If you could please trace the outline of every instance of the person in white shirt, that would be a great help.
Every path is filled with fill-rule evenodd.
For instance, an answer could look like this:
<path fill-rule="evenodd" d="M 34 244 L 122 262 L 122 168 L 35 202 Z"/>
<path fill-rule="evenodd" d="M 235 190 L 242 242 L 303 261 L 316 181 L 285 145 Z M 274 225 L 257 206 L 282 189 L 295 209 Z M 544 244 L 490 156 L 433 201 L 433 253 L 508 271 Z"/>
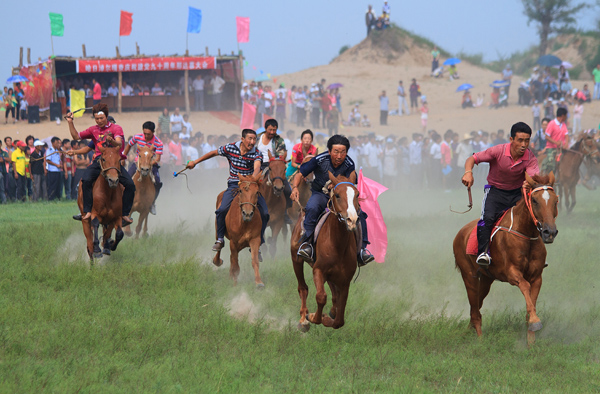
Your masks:
<path fill-rule="evenodd" d="M 441 162 L 442 158 L 441 146 L 442 138 L 439 134 L 435 133 L 432 137 L 432 143 L 430 147 L 429 153 L 431 157 L 431 161 L 429 183 L 429 188 L 437 188 L 441 187 L 442 183 L 442 166 Z"/>
<path fill-rule="evenodd" d="M 206 139 L 206 143 L 203 144 L 202 149 L 202 155 L 205 155 L 217 149 L 215 143 L 216 137 L 213 135 L 208 135 Z M 202 163 L 206 170 L 210 170 L 215 169 L 219 167 L 219 162 L 215 160 L 207 160 Z"/>
<path fill-rule="evenodd" d="M 423 184 L 423 165 L 422 161 L 423 139 L 423 135 L 419 133 L 413 133 L 413 141 L 409 145 L 409 156 L 410 172 L 412 184 L 415 188 L 421 189 Z"/>
<path fill-rule="evenodd" d="M 176 108 L 174 112 L 170 117 L 171 131 L 171 133 L 178 133 L 182 131 L 183 125 L 183 118 L 180 114 L 180 109 Z"/>
<path fill-rule="evenodd" d="M 406 99 L 406 94 L 405 90 L 403 86 L 403 81 L 399 81 L 399 84 L 397 89 L 397 93 L 399 102 L 398 109 L 398 115 L 401 116 L 404 114 L 410 114 L 408 103 Z"/>
<path fill-rule="evenodd" d="M 121 92 L 122 96 L 129 96 L 133 95 L 133 88 L 129 85 L 128 85 L 126 81 L 123 81 L 121 89 Z"/>
<path fill-rule="evenodd" d="M 199 156 L 198 150 L 194 146 L 196 137 L 189 138 L 186 136 L 181 140 L 182 148 L 183 161 L 189 161 L 198 160 Z"/>
<path fill-rule="evenodd" d="M 189 116 L 186 114 L 183 115 L 182 127 L 182 131 L 179 133 L 180 139 L 183 139 L 185 135 L 188 139 L 192 137 L 193 128 L 190 122 L 189 121 Z"/>
<path fill-rule="evenodd" d="M 215 72 L 213 76 L 213 78 L 211 82 L 213 90 L 213 98 L 216 110 L 219 111 L 221 110 L 221 102 L 222 94 L 225 83 L 224 79 L 219 76 Z"/>
<path fill-rule="evenodd" d="M 192 84 L 193 89 L 195 98 L 195 111 L 204 111 L 204 81 L 202 75 L 198 74 L 194 80 Z"/>
<path fill-rule="evenodd" d="M 163 91 L 158 82 L 155 82 L 155 83 L 151 90 L 151 94 L 154 95 L 159 95 L 163 94 Z"/>
<path fill-rule="evenodd" d="M 372 132 L 369 136 L 369 142 L 361 148 L 361 153 L 364 157 L 363 162 L 365 163 L 365 167 L 364 171 L 366 176 L 371 179 L 375 180 L 380 181 L 379 172 L 380 162 L 383 152 L 376 140 L 376 135 Z"/>
<path fill-rule="evenodd" d="M 108 88 L 107 92 L 109 96 L 117 96 L 118 94 L 118 88 L 117 88 L 115 83 L 113 82 L 109 88 Z"/>
<path fill-rule="evenodd" d="M 22 120 L 26 120 L 27 118 L 27 112 L 28 104 L 27 100 L 23 97 L 20 102 L 20 106 L 21 118 Z"/>

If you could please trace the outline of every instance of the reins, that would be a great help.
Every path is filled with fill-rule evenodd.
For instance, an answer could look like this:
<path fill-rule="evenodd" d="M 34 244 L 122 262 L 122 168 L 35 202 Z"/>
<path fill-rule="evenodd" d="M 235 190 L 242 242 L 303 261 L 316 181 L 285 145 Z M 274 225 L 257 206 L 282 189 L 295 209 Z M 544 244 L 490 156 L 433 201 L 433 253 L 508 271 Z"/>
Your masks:
<path fill-rule="evenodd" d="M 245 183 L 249 185 L 252 184 L 256 184 L 258 187 L 258 182 L 254 181 L 239 181 L 238 186 L 237 192 L 238 194 L 241 190 L 239 186 L 240 184 Z M 240 209 L 243 205 L 247 204 L 252 206 L 254 208 L 252 209 L 257 209 L 257 205 L 253 203 L 249 202 L 239 202 Z M 259 191 L 258 193 L 260 193 Z"/>
<path fill-rule="evenodd" d="M 522 188 L 523 197 L 525 201 L 526 206 L 530 214 L 531 218 L 537 229 L 541 234 L 542 226 L 539 220 L 535 216 L 533 212 L 531 199 L 533 193 L 542 190 L 546 191 L 550 190 L 555 191 L 551 186 L 544 185 L 536 188 L 530 191 L 524 185 Z"/>

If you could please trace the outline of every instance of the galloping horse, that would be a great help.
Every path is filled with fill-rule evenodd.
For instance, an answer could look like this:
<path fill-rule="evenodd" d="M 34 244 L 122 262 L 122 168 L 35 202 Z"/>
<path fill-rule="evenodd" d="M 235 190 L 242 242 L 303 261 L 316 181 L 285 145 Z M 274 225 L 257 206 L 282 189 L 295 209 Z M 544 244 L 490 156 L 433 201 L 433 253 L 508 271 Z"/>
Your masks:
<path fill-rule="evenodd" d="M 360 231 L 358 191 L 354 184 L 356 175 L 349 179 L 342 176 L 335 177 L 329 172 L 329 177 L 332 183 L 328 205 L 330 213 L 326 219 L 315 242 L 315 261 L 311 264 L 316 291 L 317 309 L 315 313 L 308 314 L 307 302 L 308 288 L 304 276 L 304 261 L 297 256 L 301 234 L 304 212 L 302 213 L 293 230 L 291 241 L 291 254 L 294 270 L 298 283 L 298 291 L 301 301 L 299 329 L 305 332 L 310 328 L 309 323 L 319 324 L 336 329 L 344 326 L 344 316 L 350 283 L 357 269 L 357 240 L 362 238 L 356 233 Z M 329 286 L 332 294 L 332 305 L 329 315 L 322 313 L 327 300 L 327 296 L 324 286 L 326 281 Z"/>
<path fill-rule="evenodd" d="M 247 247 L 251 248 L 252 264 L 255 275 L 255 283 L 258 288 L 264 287 L 259 274 L 259 264 L 258 255 L 261 242 L 261 230 L 262 222 L 257 205 L 260 183 L 262 183 L 262 175 L 257 175 L 256 177 L 239 175 L 239 188 L 236 195 L 233 199 L 231 206 L 226 216 L 226 231 L 225 235 L 230 241 L 230 276 L 236 285 L 240 270 L 238 259 L 238 255 L 241 250 Z M 220 267 L 223 263 L 218 251 L 213 259 L 213 264 Z M 221 202 L 224 192 L 221 192 L 217 198 L 216 209 L 220 207 Z"/>
<path fill-rule="evenodd" d="M 308 177 L 302 179 L 298 186 L 298 191 L 299 195 L 298 202 L 293 204 L 287 211 L 289 216 L 292 220 L 297 221 L 301 214 L 302 210 L 306 205 L 311 195 L 311 188 L 312 182 L 314 178 L 314 174 L 310 174 Z M 302 176 L 297 174 L 300 171 L 298 171 L 288 179 L 290 179 L 290 183 L 295 176 Z M 303 160 L 302 164 L 309 161 L 313 156 L 309 156 Z"/>
<path fill-rule="evenodd" d="M 132 176 L 136 189 L 135 196 L 131 212 L 139 212 L 139 217 L 135 237 L 137 239 L 143 226 L 143 236 L 147 236 L 149 212 L 155 197 L 154 177 L 152 174 L 152 162 L 155 152 L 155 147 L 145 146 L 139 149 L 139 158 L 137 164 L 137 170 L 133 177 Z M 127 236 L 131 236 L 131 231 L 130 226 L 126 226 L 124 229 Z"/>
<path fill-rule="evenodd" d="M 95 182 L 93 188 L 93 203 L 91 215 L 89 219 L 82 220 L 83 230 L 87 240 L 87 249 L 90 259 L 102 257 L 102 254 L 110 255 L 111 251 L 115 251 L 124 234 L 122 228 L 122 196 L 123 188 L 119 185 L 120 165 L 121 156 L 119 148 L 105 147 L 100 147 L 101 155 L 99 159 L 101 170 L 101 175 Z M 99 248 L 98 229 L 101 223 L 103 227 L 103 250 Z M 80 186 L 78 194 L 78 207 L 83 214 L 83 196 L 82 189 Z M 116 229 L 115 241 L 110 239 L 113 229 Z"/>
<path fill-rule="evenodd" d="M 528 329 L 528 340 L 531 344 L 535 339 L 535 331 L 542 329 L 542 324 L 536 313 L 536 303 L 542 283 L 542 272 L 546 265 L 546 252 L 545 243 L 552 243 L 558 233 L 555 222 L 558 210 L 558 197 L 553 190 L 554 176 L 552 172 L 547 176 L 537 175 L 532 178 L 526 174 L 526 180 L 531 189 L 523 187 L 524 198 L 504 214 L 494 229 L 492 242 L 490 248 L 492 263 L 485 272 L 479 271 L 475 255 L 467 254 L 467 246 L 469 238 L 477 224 L 477 220 L 470 222 L 459 231 L 454 240 L 453 247 L 457 269 L 461 272 L 466 287 L 470 308 L 470 326 L 475 329 L 478 336 L 482 335 L 480 310 L 494 280 L 496 279 L 518 287 L 524 296 L 526 302 Z"/>
<path fill-rule="evenodd" d="M 596 160 L 600 155 L 593 139 L 588 134 L 580 137 L 576 143 L 569 149 L 562 149 L 560 161 L 557 166 L 557 187 L 559 194 L 564 196 L 566 210 L 569 215 L 576 204 L 576 187 L 580 178 L 580 174 L 579 170 L 583 161 L 589 159 Z M 538 158 L 538 163 L 542 163 L 546 156 L 541 154 Z"/>
<path fill-rule="evenodd" d="M 584 162 L 586 170 L 582 184 L 590 190 L 595 190 L 596 187 L 594 185 L 590 185 L 589 182 L 594 175 L 600 177 L 600 155 L 599 151 L 600 147 L 600 144 L 593 139 L 590 135 L 586 135 L 586 146 L 590 154 L 584 156 Z"/>
<path fill-rule="evenodd" d="M 276 244 L 279 233 L 283 230 L 284 238 L 287 238 L 287 227 L 285 226 L 284 217 L 286 210 L 286 199 L 284 195 L 284 180 L 286 168 L 285 160 L 285 156 L 274 157 L 269 150 L 268 154 L 269 162 L 268 169 L 265 169 L 267 174 L 267 182 L 261 183 L 260 191 L 265 199 L 268 209 L 270 217 L 268 225 L 271 229 L 271 236 L 267 241 L 271 256 L 274 257 L 276 250 Z"/>

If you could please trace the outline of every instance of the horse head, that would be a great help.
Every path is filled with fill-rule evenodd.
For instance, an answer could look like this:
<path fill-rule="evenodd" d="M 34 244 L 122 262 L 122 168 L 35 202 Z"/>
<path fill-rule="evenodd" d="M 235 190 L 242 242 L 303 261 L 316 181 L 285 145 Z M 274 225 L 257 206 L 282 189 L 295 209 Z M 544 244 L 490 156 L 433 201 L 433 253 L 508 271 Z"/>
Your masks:
<path fill-rule="evenodd" d="M 267 184 L 272 185 L 275 196 L 279 197 L 282 193 L 284 189 L 284 179 L 286 170 L 285 157 L 283 156 L 273 156 L 269 150 L 268 155 L 269 160 L 268 173 L 268 180 Z"/>
<path fill-rule="evenodd" d="M 600 163 L 600 154 L 598 146 L 592 136 L 588 134 L 584 134 L 578 142 L 574 145 L 574 149 L 577 146 L 579 153 L 583 154 L 584 158 L 592 161 L 597 164 Z"/>
<path fill-rule="evenodd" d="M 559 198 L 552 187 L 555 181 L 554 173 L 551 171 L 549 175 L 535 175 L 533 178 L 526 174 L 526 180 L 531 190 L 525 194 L 525 202 L 530 212 L 532 219 L 538 230 L 544 243 L 552 243 L 557 235 L 558 231 L 556 225 L 555 220 L 558 213 L 558 206 Z"/>
<path fill-rule="evenodd" d="M 354 172 L 350 178 L 342 176 L 335 177 L 330 171 L 329 173 L 329 178 L 332 184 L 332 187 L 330 191 L 330 199 L 332 211 L 337 215 L 340 222 L 344 222 L 348 231 L 355 231 L 356 229 L 360 208 L 358 200 L 359 192 L 355 185 L 356 179 L 356 175 Z"/>
<path fill-rule="evenodd" d="M 155 153 L 155 148 L 153 145 L 152 147 L 148 146 L 145 146 L 139 149 L 139 156 L 137 164 L 137 168 L 141 176 L 145 177 L 150 175 L 152 166 L 152 161 L 154 157 Z"/>
<path fill-rule="evenodd" d="M 101 174 L 106 180 L 110 188 L 116 188 L 119 184 L 119 180 L 121 164 L 120 162 L 121 160 L 120 148 L 116 147 L 108 147 L 100 146 L 99 149 L 101 153 L 100 160 Z"/>
<path fill-rule="evenodd" d="M 256 177 L 239 175 L 239 186 L 238 199 L 243 221 L 247 222 L 251 221 L 254 215 L 254 212 L 257 206 L 259 187 L 263 179 L 264 174 L 260 174 Z"/>

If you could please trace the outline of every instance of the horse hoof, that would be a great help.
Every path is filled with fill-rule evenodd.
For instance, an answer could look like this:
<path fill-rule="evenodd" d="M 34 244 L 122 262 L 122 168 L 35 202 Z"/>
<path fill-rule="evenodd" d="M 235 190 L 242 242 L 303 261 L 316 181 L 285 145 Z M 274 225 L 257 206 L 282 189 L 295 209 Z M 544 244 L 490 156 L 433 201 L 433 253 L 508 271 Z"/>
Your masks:
<path fill-rule="evenodd" d="M 111 253 L 110 249 L 108 248 L 104 248 L 102 252 L 102 254 L 106 255 L 110 255 Z"/>
<path fill-rule="evenodd" d="M 297 327 L 300 332 L 305 333 L 309 331 L 310 329 L 310 324 L 307 320 L 306 323 L 298 323 Z"/>
<path fill-rule="evenodd" d="M 218 267 L 219 267 L 223 264 L 223 260 L 221 259 L 219 259 L 213 258 L 213 264 Z"/>
<path fill-rule="evenodd" d="M 256 284 L 257 291 L 258 290 L 262 290 L 266 287 L 265 286 L 263 283 L 260 283 Z"/>
<path fill-rule="evenodd" d="M 541 322 L 538 322 L 530 324 L 528 330 L 534 332 L 541 330 L 543 327 L 542 323 Z"/>
<path fill-rule="evenodd" d="M 95 258 L 99 259 L 103 257 L 103 256 L 102 252 L 94 252 L 93 257 L 94 258 Z"/>

